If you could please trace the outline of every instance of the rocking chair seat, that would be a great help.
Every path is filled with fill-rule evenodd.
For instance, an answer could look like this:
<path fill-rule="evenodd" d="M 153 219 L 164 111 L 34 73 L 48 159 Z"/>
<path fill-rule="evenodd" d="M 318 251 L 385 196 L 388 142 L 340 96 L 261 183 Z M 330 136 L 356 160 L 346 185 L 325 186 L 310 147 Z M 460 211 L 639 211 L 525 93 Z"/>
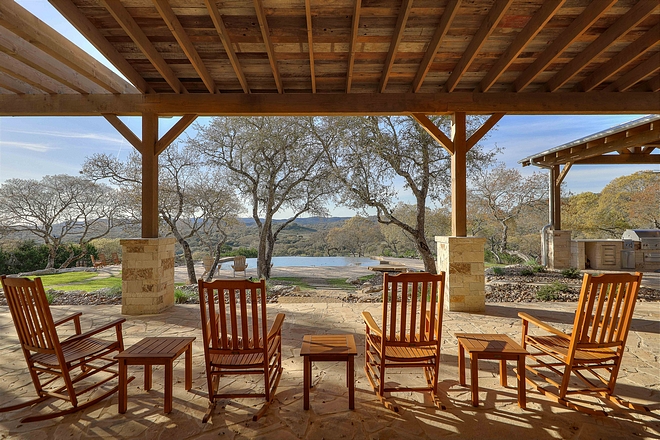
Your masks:
<path fill-rule="evenodd" d="M 210 350 L 210 362 L 211 366 L 221 368 L 251 368 L 263 366 L 264 362 L 263 350 L 256 351 L 253 353 L 236 353 L 229 350 L 222 350 L 222 352 L 218 352 L 215 350 Z M 274 355 L 279 346 L 281 340 L 279 336 L 275 336 L 269 341 L 268 350 L 268 356 L 269 358 Z M 260 339 L 260 346 L 264 342 Z"/>
<path fill-rule="evenodd" d="M 416 361 L 422 361 L 426 359 L 431 360 L 436 358 L 437 352 L 434 346 L 427 347 L 399 345 L 386 345 L 384 358 L 388 360 L 401 362 Z M 368 336 L 370 343 L 377 352 L 382 356 L 382 341 L 380 335 L 370 334 Z M 400 341 L 399 336 L 396 341 Z M 396 344 L 396 342 L 392 343 L 389 344 Z"/>
<path fill-rule="evenodd" d="M 70 365 L 75 362 L 89 357 L 97 355 L 101 352 L 112 348 L 116 345 L 116 341 L 109 341 L 94 338 L 80 339 L 72 341 L 69 345 L 65 340 L 61 344 L 66 364 Z M 59 368 L 59 364 L 56 353 L 37 353 L 31 356 L 32 361 L 49 368 Z"/>
<path fill-rule="evenodd" d="M 539 349 L 560 360 L 566 359 L 570 350 L 570 340 L 559 336 L 528 336 L 527 344 Z M 609 348 L 605 347 L 603 348 L 576 348 L 574 355 L 574 361 L 578 363 L 588 363 L 592 362 L 599 363 L 618 358 L 618 354 Z"/>

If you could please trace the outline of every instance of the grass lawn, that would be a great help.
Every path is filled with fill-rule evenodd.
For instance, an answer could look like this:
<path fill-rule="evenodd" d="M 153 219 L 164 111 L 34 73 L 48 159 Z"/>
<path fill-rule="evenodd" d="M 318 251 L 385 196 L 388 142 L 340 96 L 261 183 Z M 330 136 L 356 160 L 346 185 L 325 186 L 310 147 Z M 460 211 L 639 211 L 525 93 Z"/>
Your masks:
<path fill-rule="evenodd" d="M 97 273 L 87 272 L 70 272 L 66 273 L 40 276 L 45 289 L 52 289 L 65 291 L 78 290 L 82 290 L 88 292 L 97 290 L 109 287 L 121 289 L 122 283 L 121 276 L 114 276 L 99 278 Z M 29 278 L 34 279 L 34 276 Z"/>
<path fill-rule="evenodd" d="M 313 287 L 298 277 L 271 277 L 270 280 L 283 281 L 284 281 L 292 285 L 297 286 L 302 290 L 313 290 Z"/>
<path fill-rule="evenodd" d="M 354 285 L 347 283 L 345 278 L 329 278 L 331 279 L 326 279 L 326 281 L 329 285 L 337 288 L 348 289 L 354 289 L 355 287 Z"/>

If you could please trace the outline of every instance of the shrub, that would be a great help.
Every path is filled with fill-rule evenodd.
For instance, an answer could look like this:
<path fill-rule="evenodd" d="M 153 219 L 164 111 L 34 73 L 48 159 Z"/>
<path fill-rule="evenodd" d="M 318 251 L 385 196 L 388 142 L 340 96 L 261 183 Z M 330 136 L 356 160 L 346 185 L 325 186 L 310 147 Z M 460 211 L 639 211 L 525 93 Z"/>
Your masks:
<path fill-rule="evenodd" d="M 497 267 L 493 267 L 493 273 L 496 275 L 500 276 L 505 275 L 506 272 L 504 268 L 496 266 Z"/>
<path fill-rule="evenodd" d="M 572 268 L 565 269 L 561 271 L 562 276 L 566 278 L 573 279 L 579 278 L 581 273 L 580 270 L 574 267 L 570 267 Z"/>
<path fill-rule="evenodd" d="M 526 268 L 522 270 L 520 274 L 524 276 L 532 276 L 536 274 L 538 272 L 531 268 Z"/>
<path fill-rule="evenodd" d="M 50 292 L 45 292 L 45 294 L 47 301 L 50 306 L 54 300 L 56 295 L 55 294 L 55 293 L 48 291 Z"/>
<path fill-rule="evenodd" d="M 546 285 L 541 287 L 537 293 L 537 299 L 544 301 L 552 301 L 558 299 L 559 293 L 566 292 L 570 291 L 570 288 L 566 284 L 558 282 L 553 282 L 552 284 Z"/>
<path fill-rule="evenodd" d="M 180 304 L 185 304 L 191 296 L 188 293 L 181 289 L 175 289 L 174 295 L 175 301 L 175 303 Z"/>

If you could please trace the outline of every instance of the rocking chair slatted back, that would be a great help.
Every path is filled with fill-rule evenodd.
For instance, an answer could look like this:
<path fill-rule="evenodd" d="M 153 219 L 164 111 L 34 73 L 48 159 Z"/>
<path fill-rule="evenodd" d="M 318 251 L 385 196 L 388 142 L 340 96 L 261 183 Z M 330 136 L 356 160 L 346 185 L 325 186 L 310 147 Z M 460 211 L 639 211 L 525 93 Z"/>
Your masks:
<path fill-rule="evenodd" d="M 632 313 L 637 297 L 637 293 L 639 289 L 640 277 L 635 275 L 614 274 L 595 276 L 587 274 L 583 280 L 581 297 L 579 301 L 574 324 L 575 342 L 580 348 L 597 347 L 624 347 L 632 318 Z"/>
<path fill-rule="evenodd" d="M 444 298 L 444 272 L 439 275 L 413 273 L 395 275 L 384 274 L 383 305 L 383 328 L 384 334 L 383 345 L 396 346 L 439 346 L 442 321 L 442 306 Z"/>

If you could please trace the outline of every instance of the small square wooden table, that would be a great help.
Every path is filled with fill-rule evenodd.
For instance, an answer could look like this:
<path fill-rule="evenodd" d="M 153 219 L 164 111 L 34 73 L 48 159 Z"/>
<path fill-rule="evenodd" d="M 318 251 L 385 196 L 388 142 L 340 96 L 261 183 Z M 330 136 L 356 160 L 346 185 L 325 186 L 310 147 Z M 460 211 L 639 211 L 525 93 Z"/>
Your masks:
<path fill-rule="evenodd" d="M 119 413 L 125 413 L 127 408 L 127 365 L 144 365 L 144 388 L 147 392 L 152 386 L 152 365 L 163 365 L 165 370 L 164 387 L 164 413 L 170 413 L 172 409 L 173 363 L 185 350 L 185 389 L 190 390 L 192 386 L 192 343 L 196 337 L 149 337 L 143 339 L 115 356 L 119 365 Z"/>
<path fill-rule="evenodd" d="M 478 359 L 500 360 L 500 382 L 501 386 L 507 386 L 507 379 L 506 360 L 517 360 L 518 403 L 521 408 L 526 408 L 525 371 L 525 356 L 529 353 L 509 337 L 501 334 L 476 334 L 458 333 L 454 335 L 458 338 L 459 352 L 458 368 L 459 372 L 459 381 L 461 385 L 466 386 L 465 373 L 465 350 L 469 352 L 471 364 L 471 389 L 472 405 L 478 408 Z"/>
<path fill-rule="evenodd" d="M 349 391 L 349 409 L 354 409 L 354 358 L 357 354 L 357 349 L 353 335 L 349 334 L 341 335 L 305 335 L 304 337 L 300 355 L 304 357 L 304 409 L 309 410 L 309 390 L 312 386 L 312 362 L 317 361 L 347 361 L 347 384 Z"/>

